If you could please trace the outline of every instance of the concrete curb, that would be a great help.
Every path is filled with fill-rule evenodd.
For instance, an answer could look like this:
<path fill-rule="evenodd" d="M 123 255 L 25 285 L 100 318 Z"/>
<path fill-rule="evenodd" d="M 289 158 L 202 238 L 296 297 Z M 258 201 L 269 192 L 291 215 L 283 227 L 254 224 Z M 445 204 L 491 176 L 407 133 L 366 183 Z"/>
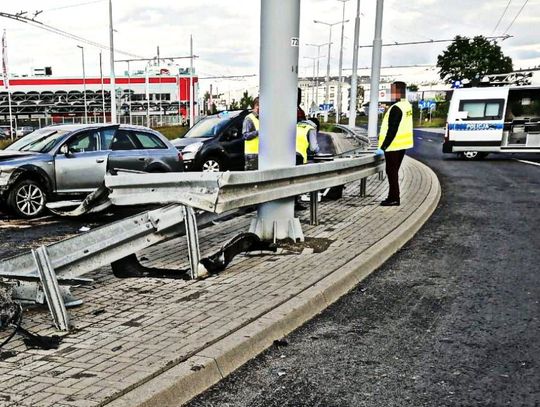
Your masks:
<path fill-rule="evenodd" d="M 412 238 L 430 217 L 437 206 L 441 195 L 440 184 L 433 170 L 416 160 L 415 165 L 419 165 L 431 179 L 431 188 L 424 201 L 417 210 L 389 235 L 377 242 L 348 264 L 261 317 L 179 364 L 106 405 L 110 407 L 155 407 L 180 406 L 207 389 L 270 346 L 274 340 L 281 338 L 311 319 L 353 288 L 379 267 Z"/>

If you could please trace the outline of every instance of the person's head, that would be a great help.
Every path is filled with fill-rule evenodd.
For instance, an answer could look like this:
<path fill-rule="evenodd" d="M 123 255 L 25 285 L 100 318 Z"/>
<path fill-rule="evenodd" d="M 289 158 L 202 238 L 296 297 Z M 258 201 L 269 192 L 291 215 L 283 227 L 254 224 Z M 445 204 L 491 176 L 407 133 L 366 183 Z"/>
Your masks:
<path fill-rule="evenodd" d="M 259 97 L 256 97 L 253 101 L 253 108 L 252 110 L 257 114 L 259 114 Z"/>
<path fill-rule="evenodd" d="M 298 87 L 297 90 L 297 106 L 300 106 L 302 97 L 302 91 L 300 87 Z"/>

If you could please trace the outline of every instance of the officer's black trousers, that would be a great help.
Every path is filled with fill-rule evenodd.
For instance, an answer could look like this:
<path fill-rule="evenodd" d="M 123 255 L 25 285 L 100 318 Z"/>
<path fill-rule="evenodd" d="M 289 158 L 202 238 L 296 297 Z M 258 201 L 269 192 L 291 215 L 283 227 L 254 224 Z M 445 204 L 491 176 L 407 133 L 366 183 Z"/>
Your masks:
<path fill-rule="evenodd" d="M 387 179 L 388 177 L 389 189 L 388 200 L 392 200 L 392 201 L 400 199 L 400 193 L 398 176 L 399 170 L 405 154 L 405 150 L 399 150 L 397 151 L 385 151 L 386 169 Z"/>

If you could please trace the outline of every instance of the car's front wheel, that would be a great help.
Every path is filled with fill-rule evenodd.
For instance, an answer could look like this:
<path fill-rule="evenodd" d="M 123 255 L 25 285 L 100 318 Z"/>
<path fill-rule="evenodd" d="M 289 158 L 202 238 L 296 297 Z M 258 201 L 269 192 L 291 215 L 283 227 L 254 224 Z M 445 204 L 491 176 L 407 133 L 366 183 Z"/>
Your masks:
<path fill-rule="evenodd" d="M 45 211 L 46 207 L 47 198 L 45 190 L 40 184 L 32 180 L 23 180 L 16 183 L 16 184 L 11 190 L 8 197 L 8 205 L 18 216 L 26 218 L 34 218 L 40 216 Z"/>
<path fill-rule="evenodd" d="M 205 172 L 218 172 L 222 171 L 222 165 L 221 161 L 216 158 L 210 157 L 205 159 L 202 165 L 202 171 Z"/>

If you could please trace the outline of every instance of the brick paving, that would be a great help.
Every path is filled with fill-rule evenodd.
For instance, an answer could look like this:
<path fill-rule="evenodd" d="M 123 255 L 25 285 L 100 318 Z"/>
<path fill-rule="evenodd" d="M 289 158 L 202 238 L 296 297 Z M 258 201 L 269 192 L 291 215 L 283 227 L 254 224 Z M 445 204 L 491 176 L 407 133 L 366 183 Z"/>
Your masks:
<path fill-rule="evenodd" d="M 380 207 L 377 202 L 386 197 L 387 184 L 374 176 L 368 180 L 367 197 L 359 198 L 359 183 L 348 184 L 341 200 L 321 203 L 319 207 L 320 225 L 309 226 L 309 210 L 301 211 L 300 216 L 305 236 L 312 242 L 330 246 L 323 252 L 306 247 L 302 251 L 279 249 L 277 253 L 257 252 L 237 256 L 224 273 L 198 281 L 163 279 L 116 279 L 108 266 L 88 275 L 96 280 L 92 286 L 71 289 L 74 295 L 84 300 L 83 306 L 68 310 L 74 327 L 64 338 L 58 350 L 27 349 L 18 335 L 0 352 L 0 406 L 43 407 L 102 406 L 153 378 L 263 315 L 339 269 L 390 233 L 420 206 L 434 186 L 431 178 L 424 168 L 413 160 L 406 158 L 401 175 L 402 203 L 400 207 Z M 142 262 L 155 267 L 183 270 L 188 268 L 185 238 L 178 238 L 150 248 L 139 254 Z M 201 255 L 210 254 L 237 233 L 247 231 L 254 212 L 213 226 L 200 231 Z M 23 327 L 42 334 L 55 334 L 48 311 L 36 308 L 25 313 Z"/>

